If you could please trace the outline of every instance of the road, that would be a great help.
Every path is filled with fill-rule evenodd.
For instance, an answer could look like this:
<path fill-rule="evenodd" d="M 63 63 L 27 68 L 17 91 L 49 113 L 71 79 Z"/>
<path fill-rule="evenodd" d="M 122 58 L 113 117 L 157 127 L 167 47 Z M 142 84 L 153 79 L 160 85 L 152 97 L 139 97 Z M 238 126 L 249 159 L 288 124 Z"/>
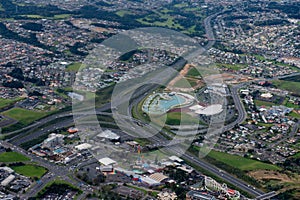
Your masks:
<path fill-rule="evenodd" d="M 10 143 L 4 141 L 0 141 L 0 145 L 6 148 L 9 148 L 25 156 L 30 158 L 32 162 L 38 163 L 39 165 L 44 167 L 48 169 L 48 170 L 47 174 L 43 176 L 40 180 L 40 183 L 36 183 L 32 186 L 29 189 L 25 194 L 21 194 L 20 197 L 22 199 L 28 199 L 29 197 L 33 197 L 49 182 L 58 178 L 62 180 L 64 180 L 74 185 L 75 186 L 79 186 L 80 184 L 80 189 L 82 190 L 84 194 L 88 194 L 90 192 L 87 187 L 87 186 L 81 184 L 82 182 L 81 180 L 77 179 L 74 175 L 74 174 L 69 173 L 71 172 L 65 168 L 67 167 L 57 165 L 46 160 L 42 158 L 28 152 L 21 148 Z M 72 176 L 72 180 L 70 177 L 68 176 Z"/>
<path fill-rule="evenodd" d="M 218 177 L 226 181 L 227 182 L 232 184 L 238 188 L 246 192 L 255 196 L 259 196 L 264 194 L 265 193 L 255 188 L 251 186 L 250 186 L 246 183 L 237 178 L 236 178 L 229 174 L 216 167 L 201 160 L 200 160 L 197 158 L 188 154 L 184 154 L 183 156 L 182 154 L 182 158 L 189 161 L 206 170 L 212 173 Z"/>
<path fill-rule="evenodd" d="M 254 188 L 246 183 L 235 177 L 227 173 L 221 172 L 222 170 L 198 158 L 193 156 L 186 152 L 178 152 L 177 146 L 174 147 L 169 147 L 169 154 L 176 154 L 181 155 L 182 158 L 192 163 L 196 164 L 196 165 L 226 181 L 227 182 L 232 184 L 244 191 L 250 194 L 255 196 L 259 196 L 265 193 Z M 242 103 L 239 96 L 238 90 L 245 85 L 241 84 L 241 85 L 235 86 L 231 88 L 232 95 L 236 108 L 238 111 L 238 118 L 232 123 L 226 126 L 225 126 L 224 130 L 229 130 L 235 126 L 235 125 L 244 121 L 246 117 L 246 113 Z M 141 95 L 133 100 L 130 105 L 127 111 L 128 116 L 132 116 L 132 108 L 137 106 L 137 105 L 145 96 L 142 89 Z M 170 142 L 165 139 L 158 134 L 153 137 L 147 139 L 154 143 L 158 143 L 162 144 Z M 168 133 L 163 130 L 159 131 L 164 135 L 168 135 Z M 149 125 L 150 126 L 153 124 Z"/>
<path fill-rule="evenodd" d="M 232 129 L 236 125 L 241 123 L 247 118 L 247 114 L 243 104 L 241 101 L 239 94 L 239 89 L 240 89 L 246 85 L 244 84 L 239 84 L 241 85 L 236 85 L 231 87 L 231 95 L 234 101 L 235 107 L 237 109 L 238 113 L 238 118 L 233 122 L 229 124 L 224 127 L 223 131 L 227 131 Z"/>
<path fill-rule="evenodd" d="M 276 148 L 279 144 L 285 142 L 290 138 L 296 137 L 295 136 L 298 132 L 298 130 L 300 126 L 300 122 L 299 121 L 297 122 L 291 126 L 291 129 L 289 133 L 288 134 L 284 134 L 284 136 L 280 139 L 278 141 L 274 142 L 268 146 L 270 147 L 268 148 L 272 149 Z"/>
<path fill-rule="evenodd" d="M 272 198 L 273 197 L 277 196 L 277 193 L 273 191 L 268 193 L 267 193 L 257 197 L 257 198 L 254 199 L 256 200 L 267 200 Z"/>
<path fill-rule="evenodd" d="M 202 160 L 187 153 L 179 152 L 176 148 L 170 147 L 171 153 L 177 154 L 181 155 L 183 153 L 182 158 L 197 165 L 198 166 L 212 173 L 226 181 L 251 194 L 255 196 L 263 195 L 264 193 L 249 186 L 247 184 L 231 175 L 223 172 L 219 169 L 209 164 Z M 59 128 L 64 127 L 72 123 L 73 119 L 68 119 L 62 120 L 54 125 L 50 125 L 44 130 L 39 130 L 30 135 L 26 135 L 26 130 L 31 129 L 31 130 L 42 126 L 54 120 L 67 117 L 73 114 L 71 113 L 63 113 L 59 114 L 56 114 L 45 118 L 23 129 L 10 133 L 11 134 L 20 133 L 19 137 L 14 137 L 11 141 L 17 144 L 23 143 L 25 141 L 35 138 Z M 59 166 L 52 163 L 47 162 L 40 158 L 34 156 L 27 153 L 23 150 L 6 142 L 6 145 L 11 145 L 18 151 L 23 153 L 30 157 L 35 161 L 46 167 L 58 177 L 59 176 L 71 183 L 77 185 L 78 181 L 69 178 L 66 174 L 69 174 L 69 171 L 64 168 L 66 167 Z M 231 128 L 236 124 L 241 122 L 245 118 L 245 114 L 244 110 L 237 93 L 238 88 L 233 88 L 232 92 L 235 103 L 238 111 L 239 117 L 233 124 L 227 125 L 225 129 L 229 130 Z M 205 26 L 207 35 L 210 40 L 205 48 L 208 49 L 213 46 L 215 41 L 213 31 L 211 25 L 211 20 L 219 14 L 215 14 L 205 19 Z M 132 106 L 137 104 L 144 97 L 147 92 L 151 91 L 151 87 L 144 87 L 146 88 L 141 88 L 139 94 L 130 105 L 127 114 L 129 115 L 122 120 L 132 120 L 131 115 Z M 26 197 L 30 196 L 34 196 L 48 181 L 46 176 L 41 180 L 44 180 L 41 185 L 36 184 L 29 192 L 25 194 Z M 143 124 L 143 129 L 146 135 L 148 131 L 151 132 L 158 132 L 157 128 L 149 124 L 145 124 L 139 120 L 134 119 L 133 123 L 139 123 Z M 153 142 L 160 143 L 164 142 L 168 143 L 167 138 L 162 137 L 160 133 L 150 138 Z M 107 104 L 96 111 L 99 112 L 104 111 L 109 109 L 111 105 Z M 169 133 L 163 130 L 161 130 L 162 135 L 169 135 Z M 164 78 L 160 76 L 156 77 L 158 81 Z M 121 97 L 120 104 L 123 102 Z M 156 88 L 153 86 L 152 91 Z"/>

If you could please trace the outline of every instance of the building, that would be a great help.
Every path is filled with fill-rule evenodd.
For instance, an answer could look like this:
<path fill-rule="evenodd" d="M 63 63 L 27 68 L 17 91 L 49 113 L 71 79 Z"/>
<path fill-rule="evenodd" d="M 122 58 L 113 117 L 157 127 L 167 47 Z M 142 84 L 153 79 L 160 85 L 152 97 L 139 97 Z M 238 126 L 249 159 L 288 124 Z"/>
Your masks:
<path fill-rule="evenodd" d="M 106 130 L 101 133 L 97 135 L 97 137 L 109 140 L 109 141 L 113 141 L 115 142 L 120 140 L 120 136 L 109 130 Z"/>
<path fill-rule="evenodd" d="M 161 192 L 157 195 L 157 199 L 160 200 L 176 200 L 178 198 L 176 194 L 173 192 L 172 193 L 168 192 Z"/>
<path fill-rule="evenodd" d="M 100 168 L 99 168 L 102 173 L 107 174 L 107 173 L 111 173 L 115 170 L 114 169 L 112 165 L 108 165 L 106 166 L 100 166 Z"/>
<path fill-rule="evenodd" d="M 90 149 L 92 146 L 93 145 L 86 143 L 85 143 L 75 146 L 75 149 L 79 151 Z"/>
<path fill-rule="evenodd" d="M 265 93 L 261 94 L 261 97 L 267 99 L 269 99 L 273 97 L 274 96 L 270 93 Z"/>
<path fill-rule="evenodd" d="M 169 178 L 161 173 L 153 173 L 155 174 L 151 174 L 149 177 L 154 180 L 160 183 L 161 183 L 167 180 L 168 178 L 169 180 Z"/>
<path fill-rule="evenodd" d="M 5 166 L 4 167 L 0 167 L 0 170 L 3 170 L 9 173 L 13 173 L 15 171 L 9 167 Z"/>
<path fill-rule="evenodd" d="M 140 176 L 139 181 L 146 186 L 149 187 L 157 186 L 161 184 L 161 183 L 149 177 Z"/>
<path fill-rule="evenodd" d="M 144 197 L 144 193 L 141 191 L 131 188 L 124 186 L 119 186 L 119 187 L 113 190 L 116 193 L 122 197 L 126 199 L 128 198 L 133 199 L 134 199 L 138 200 L 143 198 Z"/>
<path fill-rule="evenodd" d="M 16 197 L 10 194 L 6 194 L 2 192 L 0 192 L 0 199 L 3 200 L 13 200 L 18 199 Z"/>
<path fill-rule="evenodd" d="M 168 158 L 170 159 L 170 160 L 174 162 L 181 163 L 185 162 L 184 161 L 178 157 L 176 156 L 172 156 Z"/>
<path fill-rule="evenodd" d="M 77 133 L 78 131 L 78 129 L 74 127 L 72 127 L 68 129 L 68 132 L 71 134 Z"/>
<path fill-rule="evenodd" d="M 216 198 L 215 197 L 202 192 L 194 191 L 189 191 L 186 195 L 186 200 L 216 200 Z"/>
<path fill-rule="evenodd" d="M 117 162 L 107 157 L 100 159 L 99 161 L 101 165 L 106 166 L 113 165 L 117 163 Z"/>
<path fill-rule="evenodd" d="M 5 186 L 4 187 L 10 184 L 15 178 L 15 176 L 11 174 L 12 175 L 10 175 L 1 182 L 1 186 Z"/>
<path fill-rule="evenodd" d="M 43 142 L 42 147 L 43 148 L 47 148 L 51 149 L 57 146 L 59 146 L 63 144 L 64 142 L 64 138 L 65 136 L 61 134 L 57 134 L 54 133 L 50 134 L 48 138 Z"/>
<path fill-rule="evenodd" d="M 199 105 L 195 105 L 189 108 L 189 109 L 197 114 L 202 115 L 210 116 L 218 114 L 222 112 L 223 110 L 222 105 L 220 104 L 213 104 L 215 105 L 210 105 L 206 107 Z"/>

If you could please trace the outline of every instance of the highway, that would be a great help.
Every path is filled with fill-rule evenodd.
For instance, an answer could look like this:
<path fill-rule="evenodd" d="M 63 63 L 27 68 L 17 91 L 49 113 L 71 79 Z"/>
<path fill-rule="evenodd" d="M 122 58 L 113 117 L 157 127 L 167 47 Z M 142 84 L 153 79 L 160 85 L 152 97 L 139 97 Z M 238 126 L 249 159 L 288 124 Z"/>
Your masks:
<path fill-rule="evenodd" d="M 234 185 L 244 191 L 250 194 L 255 196 L 259 196 L 265 193 L 251 186 L 237 178 L 229 174 L 224 172 L 216 167 L 198 158 L 193 156 L 186 152 L 178 152 L 178 148 L 174 147 L 176 148 L 168 147 L 168 153 L 172 153 L 180 155 L 184 159 L 199 166 L 200 167 L 214 174 L 225 181 Z M 235 105 L 235 106 L 238 111 L 238 118 L 232 123 L 224 127 L 224 131 L 232 129 L 236 124 L 243 122 L 246 118 L 246 112 L 242 103 L 239 96 L 238 90 L 245 85 L 241 84 L 231 88 L 231 92 Z M 213 31 L 211 25 L 211 20 L 215 17 L 222 12 L 213 15 L 208 17 L 204 20 L 205 24 L 205 28 L 208 36 L 211 40 L 209 42 L 205 47 L 206 50 L 212 47 L 215 41 Z M 145 96 L 142 90 L 140 95 L 132 101 L 127 111 L 128 116 L 132 116 L 132 108 L 138 104 Z M 152 142 L 157 143 L 163 143 L 161 141 L 166 139 L 157 136 L 149 138 Z M 169 135 L 163 130 L 159 131 L 165 135 Z"/>
<path fill-rule="evenodd" d="M 229 174 L 216 167 L 201 160 L 193 156 L 186 153 L 182 155 L 182 158 L 191 162 L 208 171 L 212 173 L 222 179 L 232 184 L 238 188 L 251 194 L 255 196 L 263 195 L 265 193 L 255 188 L 251 186 L 250 186 L 246 183 L 237 178 L 236 178 Z"/>
<path fill-rule="evenodd" d="M 243 103 L 241 101 L 239 94 L 239 88 L 240 90 L 243 86 L 244 88 L 244 84 L 239 84 L 241 85 L 236 85 L 231 87 L 231 95 L 234 101 L 235 107 L 237 109 L 238 113 L 238 118 L 233 122 L 229 124 L 224 127 L 223 131 L 227 131 L 232 129 L 236 125 L 241 123 L 247 118 L 247 114 L 244 107 Z"/>
<path fill-rule="evenodd" d="M 8 141 L 10 141 L 17 145 L 19 145 L 23 143 L 60 128 L 73 124 L 73 119 L 64 119 L 57 123 L 46 127 L 43 129 L 35 131 L 31 134 L 27 135 L 26 130 L 32 131 L 32 130 L 42 126 L 54 120 L 67 117 L 74 114 L 66 111 L 65 113 L 57 114 L 47 117 L 21 130 L 10 133 L 10 134 L 21 133 L 17 136 Z M 237 178 L 225 172 L 204 161 L 185 152 L 178 152 L 178 149 L 174 147 L 169 147 L 171 153 L 181 155 L 182 158 L 210 172 L 241 189 L 255 196 L 259 196 L 264 194 L 263 192 L 253 188 Z M 130 119 L 132 123 L 139 123 L 143 124 L 142 130 L 139 134 L 159 133 L 159 129 L 151 124 L 146 124 L 138 119 L 132 119 L 131 115 L 132 107 L 142 100 L 149 91 L 155 90 L 157 86 L 146 86 L 140 89 L 136 97 L 127 109 L 127 116 L 123 118 L 125 125 Z M 66 176 L 69 172 L 63 167 L 47 162 L 40 158 L 34 157 L 27 154 L 29 156 L 37 162 L 46 167 L 57 176 L 64 177 L 68 181 L 75 184 L 78 184 L 78 182 L 75 183 Z M 238 95 L 238 87 L 232 89 L 232 95 L 239 115 L 237 120 L 231 124 L 226 126 L 224 130 L 229 130 L 237 124 L 242 122 L 246 116 L 244 109 Z M 205 48 L 208 49 L 215 43 L 212 27 L 211 29 L 211 20 L 219 14 L 215 14 L 205 19 L 205 26 L 208 37 L 210 40 Z M 156 143 L 165 144 L 170 142 L 165 138 L 161 135 L 171 135 L 167 132 L 161 129 L 160 134 L 157 134 L 149 139 Z M 106 115 L 103 111 L 107 110 L 111 107 L 110 104 L 105 104 L 102 108 L 97 109 L 96 113 Z M 28 194 L 33 195 L 40 190 L 43 186 L 36 185 Z M 18 148 L 17 150 L 26 154 L 26 152 Z M 83 113 L 83 117 L 88 115 L 91 113 Z M 160 80 L 163 78 L 159 76 L 155 79 Z M 119 104 L 123 103 L 121 97 Z M 132 127 L 126 127 L 129 131 Z M 49 181 L 43 181 L 44 184 Z M 44 176 L 43 180 L 47 178 Z"/>
<path fill-rule="evenodd" d="M 171 155 L 172 153 L 177 155 L 190 162 L 193 163 L 207 171 L 214 174 L 225 181 L 234 185 L 244 191 L 250 194 L 255 196 L 259 196 L 265 193 L 251 186 L 237 178 L 208 163 L 203 160 L 191 155 L 187 152 L 179 152 L 180 147 L 179 149 L 176 145 L 172 147 L 168 146 L 168 148 L 164 148 L 163 151 L 167 149 L 167 153 Z M 241 85 L 233 86 L 231 90 L 232 95 L 236 108 L 238 111 L 238 118 L 232 123 L 224 127 L 224 130 L 229 130 L 235 126 L 235 125 L 240 123 L 244 121 L 246 117 L 246 113 L 242 103 L 239 96 L 238 90 L 245 85 L 241 84 Z M 132 116 L 132 108 L 137 106 L 137 105 L 145 96 L 144 90 L 142 89 L 137 92 L 138 96 L 133 100 L 127 110 L 128 116 Z M 170 141 L 164 141 L 167 140 L 158 134 L 153 137 L 147 139 L 154 143 L 165 144 L 170 143 Z M 162 135 L 168 135 L 168 133 L 163 130 L 161 130 Z M 152 124 L 147 126 L 153 126 Z"/>

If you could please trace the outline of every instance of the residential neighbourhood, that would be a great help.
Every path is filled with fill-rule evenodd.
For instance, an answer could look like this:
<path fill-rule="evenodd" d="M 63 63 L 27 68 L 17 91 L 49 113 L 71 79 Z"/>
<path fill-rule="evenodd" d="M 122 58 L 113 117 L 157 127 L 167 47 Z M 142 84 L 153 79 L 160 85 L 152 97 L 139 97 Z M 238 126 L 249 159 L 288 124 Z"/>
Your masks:
<path fill-rule="evenodd" d="M 300 198 L 300 121 L 300 19 L 300 1 L 279 0 L 162 0 L 158 1 L 120 0 L 77 0 L 73 1 L 45 0 L 0 0 L 0 199 L 108 199 L 141 199 L 145 200 L 206 199 L 261 199 L 287 200 Z"/>

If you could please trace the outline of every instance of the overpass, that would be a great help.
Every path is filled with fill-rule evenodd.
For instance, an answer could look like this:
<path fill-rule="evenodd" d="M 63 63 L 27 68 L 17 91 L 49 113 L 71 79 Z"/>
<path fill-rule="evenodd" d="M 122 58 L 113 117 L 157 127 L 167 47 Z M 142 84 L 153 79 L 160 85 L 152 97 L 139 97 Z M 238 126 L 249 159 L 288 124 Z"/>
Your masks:
<path fill-rule="evenodd" d="M 274 191 L 271 192 L 267 193 L 259 196 L 254 199 L 257 200 L 265 200 L 270 199 L 278 194 Z"/>

